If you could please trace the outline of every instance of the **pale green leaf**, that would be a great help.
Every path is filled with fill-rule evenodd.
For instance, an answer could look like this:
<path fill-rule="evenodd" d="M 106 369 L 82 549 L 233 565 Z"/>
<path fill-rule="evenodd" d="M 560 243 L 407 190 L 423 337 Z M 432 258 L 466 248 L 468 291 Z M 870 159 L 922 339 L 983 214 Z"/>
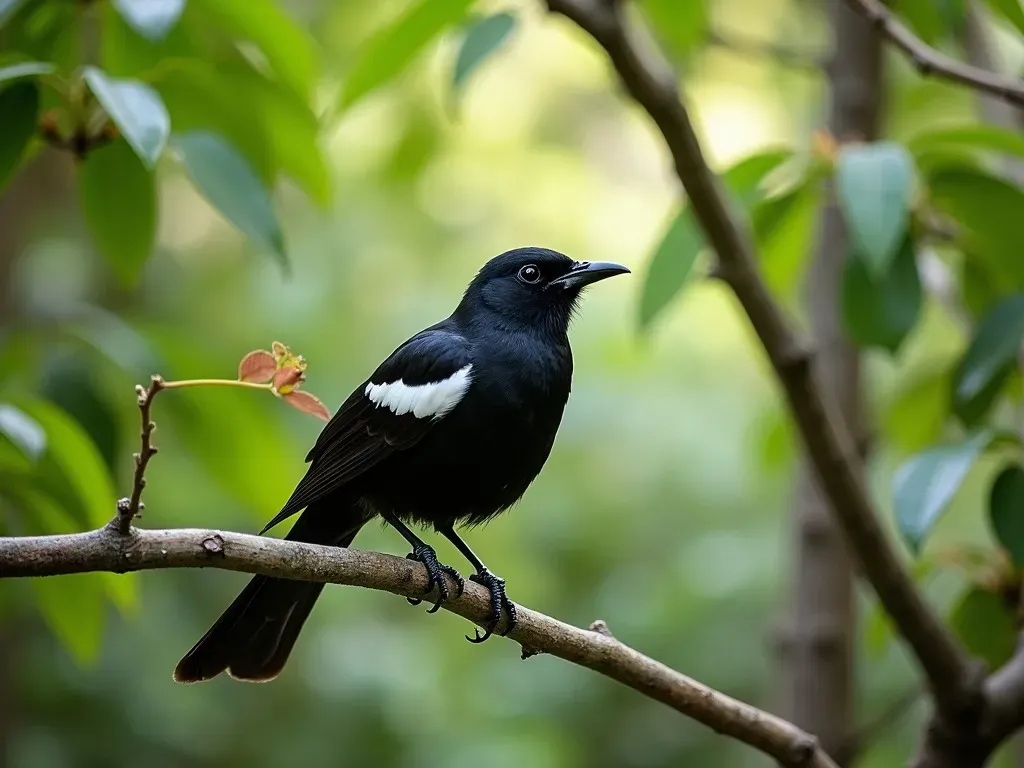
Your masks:
<path fill-rule="evenodd" d="M 52 74 L 56 69 L 54 65 L 50 63 L 30 61 L 13 64 L 8 66 L 0 67 L 0 83 L 14 80 L 37 77 Z"/>
<path fill-rule="evenodd" d="M 154 166 L 165 148 L 170 134 L 170 117 L 159 95 L 150 86 L 137 81 L 111 78 L 98 68 L 86 67 L 84 74 L 85 80 L 101 105 L 127 141 L 148 167 Z"/>
<path fill-rule="evenodd" d="M 516 26 L 516 17 L 510 13 L 504 12 L 480 19 L 470 26 L 463 40 L 456 58 L 452 80 L 453 94 L 457 94 L 465 85 L 469 78 L 484 61 L 498 50 L 510 36 Z"/>
<path fill-rule="evenodd" d="M 42 454 L 46 447 L 46 435 L 41 425 L 24 412 L 9 404 L 0 403 L 0 432 L 7 440 L 18 448 L 25 457 L 32 461 L 37 460 Z"/>
<path fill-rule="evenodd" d="M 177 22 L 185 7 L 185 0 L 113 0 L 113 5 L 130 25 L 140 34 L 151 40 L 158 40 L 163 38 Z"/>

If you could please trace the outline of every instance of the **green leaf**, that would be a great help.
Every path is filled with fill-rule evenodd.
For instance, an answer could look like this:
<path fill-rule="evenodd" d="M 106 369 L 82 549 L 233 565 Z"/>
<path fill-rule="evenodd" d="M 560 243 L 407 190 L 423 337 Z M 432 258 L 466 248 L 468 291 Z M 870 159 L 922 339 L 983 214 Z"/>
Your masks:
<path fill-rule="evenodd" d="M 161 40 L 177 22 L 185 8 L 185 0 L 113 0 L 113 5 L 128 23 L 140 34 L 149 40 Z"/>
<path fill-rule="evenodd" d="M 0 26 L 1 28 L 26 1 L 27 0 L 0 0 Z"/>
<path fill-rule="evenodd" d="M 994 394 L 992 387 L 997 388 L 1015 364 L 1021 343 L 1024 338 L 1024 295 L 1017 294 L 1000 302 L 978 323 L 972 340 L 958 366 L 954 378 L 953 406 L 956 413 L 968 423 L 976 421 L 987 409 Z"/>
<path fill-rule="evenodd" d="M 40 76 L 52 74 L 56 68 L 53 64 L 42 62 L 31 61 L 0 67 L 0 83 L 27 78 L 34 78 Z"/>
<path fill-rule="evenodd" d="M 287 87 L 305 99 L 311 95 L 317 76 L 319 65 L 315 44 L 309 33 L 295 22 L 293 18 L 283 11 L 279 0 L 190 0 L 212 21 L 215 28 L 220 28 L 235 38 L 253 43 L 262 51 L 270 67 Z"/>
<path fill-rule="evenodd" d="M 913 30 L 929 45 L 934 45 L 942 40 L 951 38 L 958 34 L 964 23 L 965 11 L 963 0 L 898 0 L 894 5 L 895 10 L 906 19 Z"/>
<path fill-rule="evenodd" d="M 1017 132 L 993 126 L 983 125 L 967 125 L 953 128 L 946 128 L 923 132 L 918 134 L 908 142 L 908 148 L 915 156 L 946 147 L 964 147 L 990 151 L 1024 157 L 1024 136 Z"/>
<path fill-rule="evenodd" d="M 169 115 L 158 93 L 146 84 L 137 81 L 111 78 L 96 67 L 86 67 L 84 77 L 89 87 L 108 115 L 147 167 L 153 167 L 165 148 L 171 129 Z"/>
<path fill-rule="evenodd" d="M 1013 293 L 1013 281 L 1006 281 L 993 273 L 982 260 L 966 252 L 960 266 L 960 287 L 961 299 L 964 306 L 975 320 L 982 317 L 1000 300 Z"/>
<path fill-rule="evenodd" d="M 452 83 L 453 95 L 457 95 L 473 73 L 486 59 L 499 49 L 512 33 L 516 24 L 516 18 L 513 14 L 505 12 L 482 18 L 471 25 L 460 47 L 454 67 Z"/>
<path fill-rule="evenodd" d="M 845 261 L 841 289 L 842 314 L 845 328 L 851 340 L 857 344 L 866 347 L 879 346 L 895 354 L 904 340 L 916 325 L 923 305 L 923 293 L 916 262 L 914 239 L 907 235 L 897 253 L 883 274 L 873 273 L 863 254 L 852 250 Z"/>
<path fill-rule="evenodd" d="M 173 143 L 191 180 L 201 194 L 247 237 L 274 255 L 284 270 L 289 268 L 281 230 L 270 197 L 251 167 L 237 150 L 220 137 L 212 133 L 196 131 L 174 137 Z"/>
<path fill-rule="evenodd" d="M 986 662 L 990 670 L 998 669 L 1010 659 L 1015 649 L 1017 633 L 1013 616 L 1001 597 L 989 591 L 976 587 L 971 587 L 963 595 L 950 613 L 950 625 L 968 651 Z"/>
<path fill-rule="evenodd" d="M 72 514 L 71 509 L 81 513 L 85 523 L 93 527 L 102 527 L 114 516 L 116 497 L 113 481 L 99 451 L 78 423 L 54 405 L 38 399 L 11 399 L 20 409 L 42 426 L 47 436 L 47 443 L 42 470 L 52 481 L 47 484 L 47 491 L 68 507 L 68 514 Z"/>
<path fill-rule="evenodd" d="M 685 208 L 673 218 L 652 257 L 643 284 L 643 291 L 640 302 L 640 328 L 646 329 L 658 314 L 675 296 L 686 282 L 698 254 L 703 246 L 703 238 L 694 221 L 689 208 Z"/>
<path fill-rule="evenodd" d="M 709 25 L 709 14 L 706 0 L 642 0 L 639 4 L 641 9 L 646 13 L 656 36 L 675 57 L 684 58 L 695 52 L 707 40 Z"/>
<path fill-rule="evenodd" d="M 806 180 L 800 186 L 786 193 L 763 201 L 752 209 L 751 218 L 766 283 L 777 296 L 789 296 L 796 293 L 813 244 L 817 213 L 821 204 L 822 191 L 820 184 Z"/>
<path fill-rule="evenodd" d="M 36 133 L 40 101 L 40 92 L 36 83 L 27 81 L 16 83 L 0 91 L 0 115 L 4 115 L 0 122 L 0 191 L 9 183 L 20 166 L 28 146 Z"/>
<path fill-rule="evenodd" d="M 913 552 L 918 553 L 923 542 L 950 502 L 971 468 L 992 440 L 992 433 L 986 429 L 970 435 L 960 442 L 936 446 L 917 454 L 901 465 L 894 476 L 894 510 L 898 527 Z"/>
<path fill-rule="evenodd" d="M 1024 35 L 1024 9 L 1022 9 L 1020 0 L 988 0 L 988 4 L 996 13 L 1000 15 L 1017 28 L 1020 33 Z"/>
<path fill-rule="evenodd" d="M 688 207 L 684 207 L 671 222 L 652 256 L 644 282 L 640 305 L 640 328 L 645 329 L 684 286 L 699 252 L 704 246 L 704 238 Z M 789 150 L 773 149 L 744 158 L 722 174 L 728 192 L 744 214 L 759 200 L 763 193 L 760 186 L 765 177 L 793 155 Z"/>
<path fill-rule="evenodd" d="M 997 540 L 1009 553 L 1015 566 L 1019 569 L 1024 568 L 1024 469 L 1016 463 L 1003 469 L 994 482 L 990 494 L 989 512 L 992 528 Z"/>
<path fill-rule="evenodd" d="M 347 78 L 340 97 L 340 108 L 345 109 L 396 78 L 428 44 L 440 35 L 447 28 L 465 19 L 473 0 L 419 0 L 401 15 L 394 23 L 382 30 L 363 46 L 354 65 Z"/>
<path fill-rule="evenodd" d="M 183 17 L 161 37 L 152 39 L 139 33 L 112 3 L 103 3 L 95 10 L 99 17 L 99 65 L 110 77 L 137 77 L 156 87 L 155 81 L 170 69 L 178 68 L 184 64 L 201 63 L 207 58 L 212 59 L 208 46 L 209 31 L 202 28 L 202 20 L 195 20 L 196 14 L 187 8 Z M 217 55 L 216 62 L 220 65 L 223 55 Z M 174 124 L 175 130 L 181 130 L 178 125 Z"/>
<path fill-rule="evenodd" d="M 884 274 L 899 249 L 908 225 L 913 179 L 913 160 L 903 146 L 890 142 L 847 145 L 840 152 L 836 167 L 836 194 L 853 242 L 865 259 L 870 270 L 876 274 Z"/>
<path fill-rule="evenodd" d="M 127 143 L 119 140 L 90 154 L 78 169 L 78 191 L 86 222 L 98 250 L 110 263 L 116 276 L 125 285 L 134 285 L 154 246 L 157 220 L 155 178 Z"/>
<path fill-rule="evenodd" d="M 941 436 L 950 405 L 951 395 L 951 371 L 939 370 L 912 382 L 896 395 L 885 411 L 883 418 L 883 429 L 888 442 L 905 454 L 915 453 L 938 440 Z"/>
<path fill-rule="evenodd" d="M 0 434 L 19 449 L 24 456 L 31 461 L 36 461 L 42 454 L 46 447 L 46 434 L 42 427 L 32 418 L 20 410 L 11 405 L 0 403 Z"/>
<path fill-rule="evenodd" d="M 1024 288 L 1024 259 L 1020 259 L 1020 245 L 1024 240 L 1024 192 L 1016 186 L 982 171 L 960 167 L 937 169 L 928 180 L 931 199 L 934 205 L 952 217 L 964 231 L 960 238 L 966 250 L 983 260 L 990 269 L 1020 288 Z"/>

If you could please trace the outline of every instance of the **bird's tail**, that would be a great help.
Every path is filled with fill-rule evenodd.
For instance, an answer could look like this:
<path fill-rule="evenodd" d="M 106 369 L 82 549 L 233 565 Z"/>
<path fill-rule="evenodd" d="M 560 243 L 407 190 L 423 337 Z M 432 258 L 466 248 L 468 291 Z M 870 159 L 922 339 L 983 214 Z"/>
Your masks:
<path fill-rule="evenodd" d="M 176 682 L 193 683 L 208 680 L 226 671 L 235 679 L 251 682 L 264 682 L 272 680 L 280 674 L 303 626 L 325 584 L 288 580 L 256 575 L 207 632 L 181 660 L 174 670 L 173 677 Z M 319 530 L 328 515 L 338 520 L 344 517 L 344 510 L 336 508 L 325 510 L 310 507 L 300 517 L 285 539 L 348 547 L 366 521 L 364 517 L 340 535 L 327 537 Z"/>

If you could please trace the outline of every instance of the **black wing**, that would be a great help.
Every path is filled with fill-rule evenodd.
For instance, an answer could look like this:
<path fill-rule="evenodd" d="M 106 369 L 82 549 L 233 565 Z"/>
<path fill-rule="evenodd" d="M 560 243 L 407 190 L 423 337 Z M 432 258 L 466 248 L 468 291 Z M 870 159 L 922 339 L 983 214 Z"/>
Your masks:
<path fill-rule="evenodd" d="M 392 353 L 365 382 L 351 394 L 321 433 L 305 460 L 312 464 L 283 508 L 264 528 L 261 533 L 356 478 L 392 453 L 413 446 L 450 410 L 452 401 L 458 401 L 468 387 L 471 367 L 470 347 L 465 338 L 453 332 L 436 327 L 417 334 Z M 419 398 L 419 409 L 411 409 L 417 402 L 409 390 L 383 389 L 378 386 L 398 383 L 407 388 L 452 381 L 446 391 L 434 390 L 432 399 Z"/>

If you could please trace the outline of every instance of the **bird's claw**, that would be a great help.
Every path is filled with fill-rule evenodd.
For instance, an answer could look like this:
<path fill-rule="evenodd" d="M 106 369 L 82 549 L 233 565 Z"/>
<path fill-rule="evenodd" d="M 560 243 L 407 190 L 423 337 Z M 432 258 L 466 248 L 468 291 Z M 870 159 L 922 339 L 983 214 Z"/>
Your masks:
<path fill-rule="evenodd" d="M 485 628 L 485 633 L 481 635 L 478 629 L 474 629 L 474 637 L 465 636 L 472 643 L 481 643 L 485 641 L 493 634 L 501 619 L 503 609 L 508 613 L 508 622 L 504 629 L 497 633 L 501 636 L 505 636 L 517 626 L 517 613 L 515 605 L 507 596 L 505 590 L 505 580 L 484 569 L 482 572 L 471 575 L 469 579 L 488 588 L 490 592 L 491 602 L 491 617 Z"/>
<path fill-rule="evenodd" d="M 463 593 L 465 584 L 464 577 L 454 568 L 439 562 L 434 549 L 428 545 L 424 544 L 414 546 L 413 551 L 405 557 L 424 564 L 428 577 L 428 584 L 423 594 L 428 594 L 436 587 L 438 591 L 438 596 L 432 608 L 427 613 L 435 613 L 450 598 L 450 592 L 444 574 L 449 575 L 454 581 L 456 585 L 456 597 L 460 597 Z M 408 602 L 413 605 L 421 604 L 421 599 L 407 598 Z"/>

